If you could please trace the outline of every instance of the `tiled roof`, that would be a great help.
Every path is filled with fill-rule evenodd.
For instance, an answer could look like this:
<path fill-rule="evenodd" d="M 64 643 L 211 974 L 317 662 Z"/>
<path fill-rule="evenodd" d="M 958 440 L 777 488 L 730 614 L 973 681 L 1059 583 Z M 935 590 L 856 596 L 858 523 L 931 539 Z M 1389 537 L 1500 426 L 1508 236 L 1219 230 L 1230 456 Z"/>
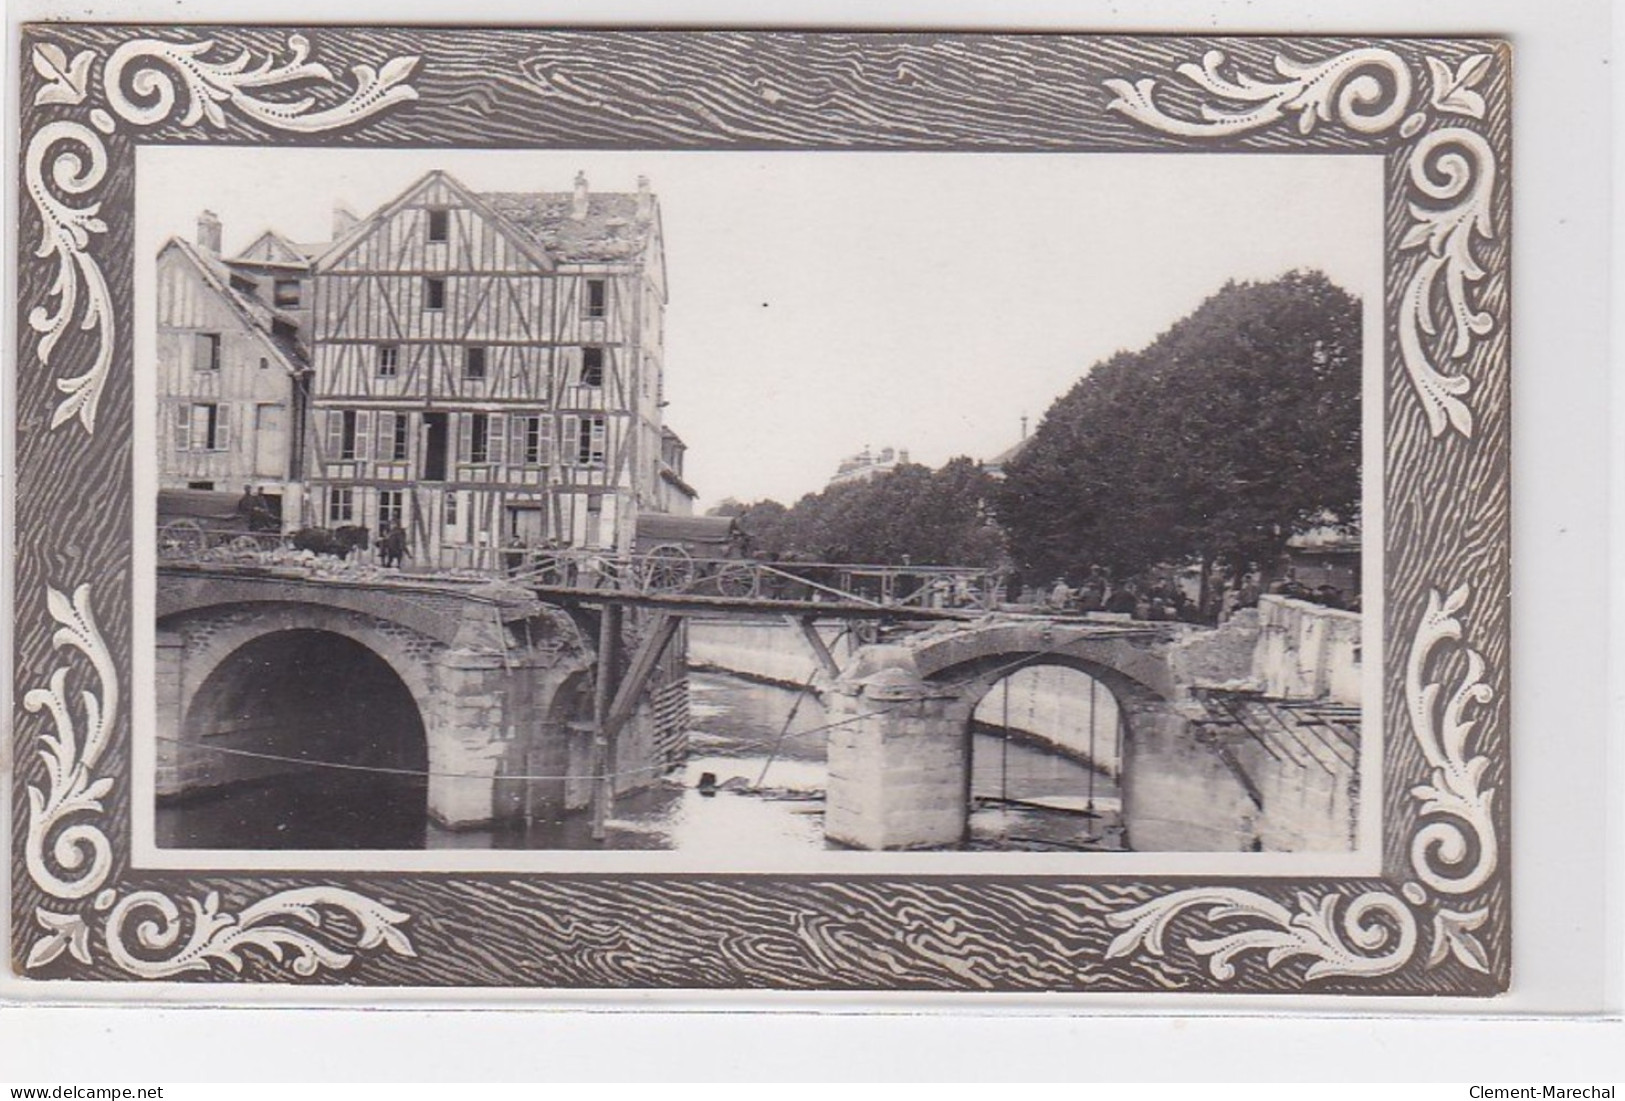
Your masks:
<path fill-rule="evenodd" d="M 480 193 L 479 198 L 539 242 L 547 252 L 564 263 L 633 259 L 642 254 L 653 222 L 638 220 L 638 194 L 598 192 L 589 194 L 587 214 L 582 220 L 573 217 L 574 193 L 566 192 L 519 193 L 511 192 Z"/>

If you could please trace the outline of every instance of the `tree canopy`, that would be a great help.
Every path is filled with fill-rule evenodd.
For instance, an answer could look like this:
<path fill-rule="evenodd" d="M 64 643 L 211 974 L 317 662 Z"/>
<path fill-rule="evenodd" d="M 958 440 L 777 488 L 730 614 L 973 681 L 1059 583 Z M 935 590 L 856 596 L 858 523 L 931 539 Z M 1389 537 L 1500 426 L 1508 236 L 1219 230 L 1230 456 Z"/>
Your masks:
<path fill-rule="evenodd" d="M 1221 562 L 1237 570 L 1275 560 L 1292 534 L 1334 519 L 1345 523 L 1357 517 L 1360 489 L 1361 330 L 1359 302 L 1318 272 L 1295 272 L 1269 283 L 1229 283 L 1140 352 L 1120 352 L 1096 366 L 1051 406 L 1029 445 L 1009 463 L 995 505 L 1018 563 L 1033 575 L 1080 577 L 1098 563 L 1123 576 L 1169 561 Z"/>
<path fill-rule="evenodd" d="M 974 460 L 959 456 L 935 471 L 918 464 L 904 464 L 869 480 L 840 484 L 804 496 L 789 508 L 771 499 L 746 505 L 731 499 L 712 509 L 710 514 L 736 516 L 750 540 L 753 556 L 800 560 L 889 564 L 993 566 L 1002 561 L 1003 535 L 989 517 L 988 503 L 997 484 Z"/>

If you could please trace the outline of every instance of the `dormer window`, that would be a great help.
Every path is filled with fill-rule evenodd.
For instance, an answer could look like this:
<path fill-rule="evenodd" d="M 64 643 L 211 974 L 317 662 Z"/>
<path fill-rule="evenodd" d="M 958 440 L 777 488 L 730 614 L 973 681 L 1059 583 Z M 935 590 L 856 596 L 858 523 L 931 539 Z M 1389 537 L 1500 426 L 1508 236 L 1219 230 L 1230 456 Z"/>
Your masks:
<path fill-rule="evenodd" d="M 300 281 L 296 279 L 277 279 L 274 283 L 274 294 L 273 301 L 275 306 L 281 308 L 297 308 L 301 305 L 302 289 Z"/>
<path fill-rule="evenodd" d="M 444 208 L 429 208 L 427 212 L 427 240 L 431 243 L 443 243 L 448 240 L 449 218 L 449 212 Z"/>

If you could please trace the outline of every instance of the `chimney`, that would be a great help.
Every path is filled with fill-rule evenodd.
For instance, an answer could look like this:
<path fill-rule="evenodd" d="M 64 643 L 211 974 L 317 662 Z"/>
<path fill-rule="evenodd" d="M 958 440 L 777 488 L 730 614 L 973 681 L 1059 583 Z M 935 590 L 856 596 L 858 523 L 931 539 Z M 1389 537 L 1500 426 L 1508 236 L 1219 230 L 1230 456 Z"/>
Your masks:
<path fill-rule="evenodd" d="M 1026 440 L 1028 432 L 1028 416 L 1023 414 L 1020 419 L 1021 427 L 1020 440 Z"/>
<path fill-rule="evenodd" d="M 196 244 L 205 251 L 215 256 L 222 255 L 222 225 L 217 215 L 207 209 L 198 215 L 196 233 Z"/>
<path fill-rule="evenodd" d="M 899 449 L 897 453 L 897 460 L 899 464 L 904 465 L 909 464 L 909 453 L 907 449 Z"/>
<path fill-rule="evenodd" d="M 358 218 L 349 208 L 342 204 L 335 204 L 332 211 L 332 240 L 338 240 L 357 224 Z"/>
<path fill-rule="evenodd" d="M 572 205 L 572 218 L 577 221 L 584 221 L 588 215 L 589 195 L 587 176 L 584 171 L 578 171 L 574 183 L 574 191 Z"/>
<path fill-rule="evenodd" d="M 640 223 L 646 223 L 652 219 L 652 197 L 649 178 L 645 175 L 640 174 L 637 179 L 636 219 Z"/>

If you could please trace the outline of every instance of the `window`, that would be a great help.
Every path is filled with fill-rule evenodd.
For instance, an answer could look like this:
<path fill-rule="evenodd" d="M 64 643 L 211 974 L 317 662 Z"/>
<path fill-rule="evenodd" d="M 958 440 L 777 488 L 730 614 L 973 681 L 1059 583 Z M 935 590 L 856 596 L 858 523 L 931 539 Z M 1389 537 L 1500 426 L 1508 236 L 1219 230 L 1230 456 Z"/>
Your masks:
<path fill-rule="evenodd" d="M 394 417 L 393 429 L 390 446 L 390 458 L 395 461 L 405 461 L 408 456 L 409 425 L 410 427 L 409 415 L 405 413 L 396 413 Z"/>
<path fill-rule="evenodd" d="M 385 523 L 392 527 L 401 526 L 404 520 L 404 490 L 380 490 L 378 497 L 378 519 L 380 530 Z"/>
<path fill-rule="evenodd" d="M 606 316 L 607 300 L 607 288 L 606 281 L 602 279 L 588 279 L 586 283 L 586 299 L 584 317 L 591 319 L 601 319 Z"/>
<path fill-rule="evenodd" d="M 274 305 L 280 308 L 296 308 L 300 306 L 302 294 L 302 286 L 300 281 L 296 279 L 275 279 L 274 284 L 273 299 Z"/>
<path fill-rule="evenodd" d="M 425 309 L 440 310 L 445 308 L 445 279 L 436 277 L 425 278 Z"/>
<path fill-rule="evenodd" d="M 458 523 L 458 509 L 459 495 L 455 492 L 447 492 L 444 499 L 444 524 L 448 527 L 456 527 Z"/>
<path fill-rule="evenodd" d="M 448 241 L 448 211 L 444 208 L 429 208 L 427 212 L 427 240 L 432 243 L 442 243 Z"/>
<path fill-rule="evenodd" d="M 490 458 L 490 415 L 482 413 L 474 413 L 470 415 L 470 438 L 469 459 L 470 463 L 487 463 Z"/>
<path fill-rule="evenodd" d="M 194 368 L 200 370 L 219 370 L 221 365 L 221 336 L 217 333 L 198 333 L 196 337 L 194 356 Z"/>
<path fill-rule="evenodd" d="M 232 290 L 245 294 L 257 296 L 258 290 L 257 283 L 253 280 L 233 272 L 229 278 L 229 283 Z"/>
<path fill-rule="evenodd" d="M 335 526 L 353 523 L 354 517 L 354 492 L 352 487 L 330 487 L 328 491 L 327 510 L 328 526 Z"/>
<path fill-rule="evenodd" d="M 263 371 L 268 369 L 269 365 L 269 361 L 267 357 L 259 357 L 259 369 Z"/>
<path fill-rule="evenodd" d="M 330 411 L 328 415 L 326 448 L 328 453 L 326 461 L 356 460 L 362 450 L 361 437 L 365 430 L 355 409 L 339 411 Z"/>
<path fill-rule="evenodd" d="M 378 377 L 394 378 L 398 376 L 399 356 L 399 346 L 394 344 L 379 344 L 376 349 L 376 368 Z"/>
<path fill-rule="evenodd" d="M 220 451 L 228 449 L 228 407 L 211 403 L 181 404 L 175 407 L 175 446 L 178 451 Z"/>
<path fill-rule="evenodd" d="M 604 351 L 602 347 L 590 346 L 582 348 L 581 384 L 585 386 L 599 386 L 603 385 L 604 365 Z"/>
<path fill-rule="evenodd" d="M 470 380 L 482 380 L 486 378 L 487 349 L 483 346 L 469 346 L 465 348 L 464 365 L 464 378 Z"/>
<path fill-rule="evenodd" d="M 606 423 L 604 416 L 585 416 L 580 419 L 577 442 L 577 462 L 582 465 L 603 465 L 605 458 Z"/>
<path fill-rule="evenodd" d="M 550 461 L 552 426 L 551 417 L 537 415 L 516 417 L 514 422 L 517 438 L 515 450 L 527 467 L 541 465 Z"/>

